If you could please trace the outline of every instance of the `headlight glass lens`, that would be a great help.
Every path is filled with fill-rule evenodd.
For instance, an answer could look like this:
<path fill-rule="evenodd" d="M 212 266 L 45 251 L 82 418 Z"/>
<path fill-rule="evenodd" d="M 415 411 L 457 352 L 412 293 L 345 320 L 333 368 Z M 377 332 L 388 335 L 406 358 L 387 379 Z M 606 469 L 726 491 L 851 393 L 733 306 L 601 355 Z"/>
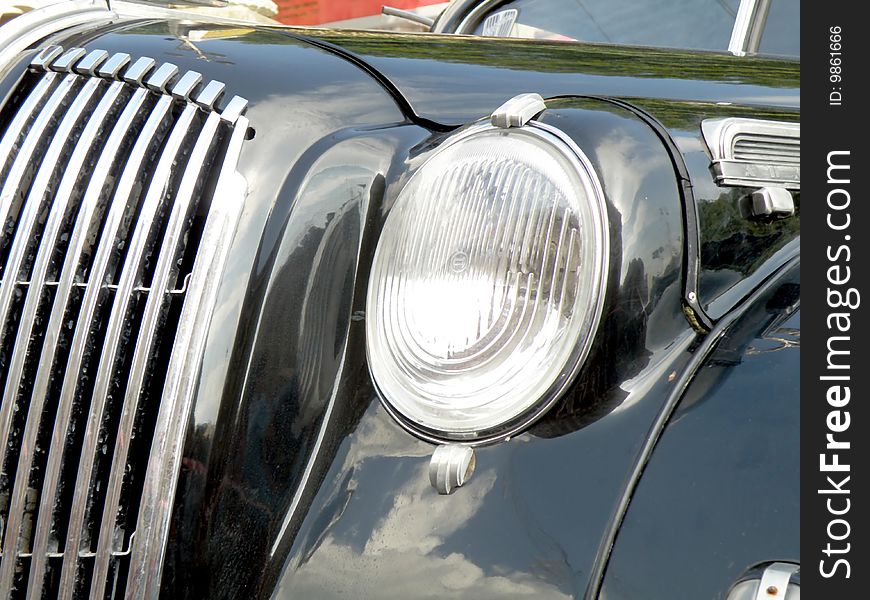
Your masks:
<path fill-rule="evenodd" d="M 387 406 L 404 424 L 425 437 L 467 440 L 504 435 L 542 413 L 568 384 L 588 351 L 600 315 L 608 252 L 606 217 L 600 184 L 581 151 L 542 126 L 505 130 L 483 125 L 470 130 L 445 143 L 408 181 L 387 219 L 376 251 L 367 298 L 367 347 L 371 373 Z"/>

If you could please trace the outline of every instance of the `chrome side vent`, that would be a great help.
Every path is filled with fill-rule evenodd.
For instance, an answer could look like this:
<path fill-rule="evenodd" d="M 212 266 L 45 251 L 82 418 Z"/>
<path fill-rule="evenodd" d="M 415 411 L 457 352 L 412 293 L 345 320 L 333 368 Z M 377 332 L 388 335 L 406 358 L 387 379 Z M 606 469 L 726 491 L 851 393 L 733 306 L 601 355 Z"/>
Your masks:
<path fill-rule="evenodd" d="M 741 118 L 706 119 L 702 123 L 702 132 L 712 159 L 711 168 L 720 186 L 781 187 L 792 190 L 800 190 L 800 124 L 774 121 Z"/>
<path fill-rule="evenodd" d="M 244 98 L 224 98 L 223 83 L 204 83 L 200 74 L 146 58 L 54 47 L 41 51 L 2 111 L 0 137 L 0 383 L 3 389 L 0 420 L 0 598 L 96 598 L 131 596 L 158 585 L 164 539 L 134 551 L 137 539 L 166 534 L 171 502 L 155 502 L 153 480 L 178 467 L 180 444 L 166 447 L 166 436 L 177 440 L 184 430 L 171 424 L 191 408 L 192 393 L 178 393 L 177 381 L 199 365 L 190 332 L 192 326 L 207 328 L 211 313 L 207 290 L 216 284 L 246 191 L 234 168 L 248 129 Z M 154 569 L 131 580 L 130 568 L 145 561 Z M 175 488 L 164 483 L 159 492 L 172 495 Z"/>
<path fill-rule="evenodd" d="M 794 165 L 800 165 L 800 140 L 783 136 L 773 136 L 769 137 L 749 134 L 742 134 L 735 137 L 733 144 L 733 156 L 735 160 L 744 161 L 755 161 L 773 164 Z"/>

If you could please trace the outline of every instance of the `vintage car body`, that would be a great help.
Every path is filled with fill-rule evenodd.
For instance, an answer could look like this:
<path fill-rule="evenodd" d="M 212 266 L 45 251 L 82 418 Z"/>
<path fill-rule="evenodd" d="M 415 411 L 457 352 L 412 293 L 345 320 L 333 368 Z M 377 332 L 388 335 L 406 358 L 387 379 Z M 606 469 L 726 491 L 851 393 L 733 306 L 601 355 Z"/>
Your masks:
<path fill-rule="evenodd" d="M 178 150 L 204 162 L 190 180 L 196 204 L 176 240 L 199 239 L 195 258 L 183 251 L 159 287 L 148 266 L 126 284 L 120 259 L 95 283 L 86 269 L 69 280 L 71 293 L 94 298 L 93 325 L 80 316 L 91 342 L 77 355 L 70 330 L 47 330 L 53 295 L 36 303 L 32 323 L 17 316 L 36 286 L 62 289 L 65 272 L 54 266 L 37 282 L 38 259 L 22 254 L 20 273 L 8 273 L 15 244 L 38 251 L 20 231 L 27 196 L 62 118 L 47 119 L 31 151 L 26 143 L 45 103 L 21 127 L 0 177 L 4 192 L 3 282 L 12 306 L 3 344 L 5 442 L 0 592 L 15 597 L 48 597 L 287 598 L 724 598 L 740 579 L 758 580 L 769 563 L 798 563 L 799 184 L 791 187 L 796 214 L 785 219 L 749 219 L 737 206 L 760 185 L 717 186 L 701 121 L 729 117 L 799 123 L 799 62 L 782 59 L 645 48 L 299 29 L 196 20 L 181 11 L 81 1 L 54 13 L 31 13 L 0 29 L 0 134 L 11 130 L 29 95 L 53 69 L 79 87 L 96 78 L 105 93 L 113 76 L 75 65 L 96 50 L 154 59 L 152 74 L 170 62 L 165 85 L 141 92 L 144 101 L 210 127 L 219 141 L 198 150 L 198 135 L 188 133 Z M 548 106 L 536 119 L 565 133 L 590 158 L 605 191 L 611 248 L 603 316 L 591 350 L 575 380 L 549 411 L 514 437 L 476 448 L 476 472 L 453 495 L 438 495 L 427 474 L 435 445 L 405 431 L 380 402 L 366 362 L 366 286 L 380 231 L 400 191 L 411 176 L 457 129 L 490 116 L 505 100 L 526 92 L 539 93 Z M 26 389 L 56 367 L 60 379 L 106 382 L 90 401 L 48 385 L 42 411 Z M 224 99 L 189 109 L 195 89 L 168 95 L 189 70 L 225 85 Z M 131 345 L 154 297 L 154 347 L 142 354 Z M 139 359 L 145 379 L 138 405 L 118 400 Z M 42 227 L 64 172 L 55 166 L 35 228 Z M 81 371 L 38 360 L 43 338 Z M 106 485 L 122 481 L 120 514 L 104 511 Z M 16 153 L 33 152 L 17 183 L 10 185 Z M 53 467 L 60 478 L 57 500 L 48 499 L 44 481 Z M 107 307 L 124 293 L 136 299 L 120 318 Z M 168 137 L 141 160 L 157 166 L 170 144 Z M 98 354 L 117 340 L 117 358 L 101 367 Z M 145 129 L 143 111 L 127 134 L 132 145 Z M 143 166 L 134 189 L 144 197 L 151 171 Z M 141 78 L 116 85 L 131 95 L 144 88 Z M 95 177 L 97 153 L 74 176 Z M 20 387 L 7 383 L 19 363 Z M 138 212 L 118 226 L 135 228 Z M 95 136 L 105 140 L 112 116 Z M 29 465 L 26 477 L 11 464 Z M 71 145 L 57 155 L 70 161 Z"/>

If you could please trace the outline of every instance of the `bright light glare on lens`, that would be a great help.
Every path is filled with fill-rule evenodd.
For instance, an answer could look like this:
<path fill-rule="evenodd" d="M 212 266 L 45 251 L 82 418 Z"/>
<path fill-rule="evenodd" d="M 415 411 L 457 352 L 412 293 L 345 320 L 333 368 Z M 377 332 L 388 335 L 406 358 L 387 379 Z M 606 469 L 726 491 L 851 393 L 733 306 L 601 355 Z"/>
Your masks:
<path fill-rule="evenodd" d="M 467 439 L 490 436 L 533 418 L 546 409 L 569 382 L 588 350 L 601 311 L 603 280 L 608 252 L 603 201 L 595 176 L 583 158 L 555 136 L 536 128 L 501 130 L 485 126 L 441 148 L 408 182 L 387 219 L 376 251 L 367 298 L 367 340 L 370 369 L 381 394 L 393 412 L 427 437 Z"/>

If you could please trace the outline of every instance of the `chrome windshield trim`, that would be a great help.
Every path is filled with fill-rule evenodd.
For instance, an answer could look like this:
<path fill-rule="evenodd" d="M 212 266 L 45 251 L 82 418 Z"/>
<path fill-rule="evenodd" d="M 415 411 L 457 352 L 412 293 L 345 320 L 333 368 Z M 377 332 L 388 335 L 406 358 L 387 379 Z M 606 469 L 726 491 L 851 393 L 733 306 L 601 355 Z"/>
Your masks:
<path fill-rule="evenodd" d="M 143 600 L 158 597 L 171 515 L 183 447 L 185 430 L 196 392 L 196 377 L 199 371 L 223 273 L 247 194 L 247 181 L 236 169 L 249 124 L 246 117 L 240 116 L 234 125 L 200 243 L 174 343 L 147 467 L 128 576 L 127 600 Z"/>
<path fill-rule="evenodd" d="M 455 33 L 460 34 L 474 34 L 474 30 L 484 17 L 489 10 L 497 8 L 501 4 L 505 3 L 506 0 L 483 0 L 476 6 L 465 16 L 457 27 Z"/>
<path fill-rule="evenodd" d="M 460 26 L 451 29 L 451 24 L 462 17 L 463 14 L 472 9 L 478 0 L 453 0 L 447 6 L 441 14 L 437 18 L 432 28 L 432 32 L 437 33 L 462 33 Z"/>
<path fill-rule="evenodd" d="M 759 48 L 769 11 L 771 0 L 741 0 L 732 30 L 728 51 L 737 56 L 744 56 L 757 53 Z"/>

